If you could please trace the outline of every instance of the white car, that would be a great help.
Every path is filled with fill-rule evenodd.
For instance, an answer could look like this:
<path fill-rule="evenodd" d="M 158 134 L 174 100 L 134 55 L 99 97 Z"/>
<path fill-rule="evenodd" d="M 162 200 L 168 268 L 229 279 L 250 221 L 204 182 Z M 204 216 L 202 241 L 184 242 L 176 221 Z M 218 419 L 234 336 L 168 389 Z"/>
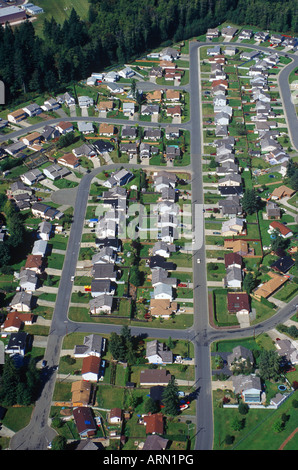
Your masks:
<path fill-rule="evenodd" d="M 71 281 L 74 281 L 74 276 L 71 276 Z"/>
<path fill-rule="evenodd" d="M 198 258 L 197 261 L 198 264 L 202 261 Z"/>

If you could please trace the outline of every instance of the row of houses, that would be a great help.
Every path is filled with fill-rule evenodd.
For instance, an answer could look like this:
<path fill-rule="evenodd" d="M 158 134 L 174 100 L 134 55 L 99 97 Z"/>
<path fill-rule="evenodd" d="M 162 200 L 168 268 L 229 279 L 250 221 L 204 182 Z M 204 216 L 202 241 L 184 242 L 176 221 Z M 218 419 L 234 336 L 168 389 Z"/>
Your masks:
<path fill-rule="evenodd" d="M 241 41 L 244 40 L 250 40 L 253 38 L 256 42 L 261 43 L 267 41 L 269 41 L 271 45 L 276 46 L 284 46 L 295 51 L 298 45 L 298 38 L 275 33 L 270 35 L 268 31 L 261 31 L 255 32 L 251 29 L 245 28 L 240 31 L 237 38 Z M 229 41 L 236 37 L 239 28 L 233 27 L 228 26 L 221 29 L 217 28 L 209 28 L 206 34 L 206 38 L 211 40 L 216 38 L 223 37 L 225 41 Z"/>
<path fill-rule="evenodd" d="M 249 91 L 251 95 L 250 101 L 255 104 L 255 114 L 251 116 L 251 120 L 255 125 L 254 133 L 258 134 L 258 138 L 260 150 L 260 156 L 271 165 L 278 165 L 286 169 L 287 164 L 290 157 L 276 138 L 280 136 L 278 126 L 278 122 L 274 120 L 276 114 L 272 108 L 271 101 L 277 101 L 272 99 L 269 92 L 270 88 L 268 82 L 269 69 L 277 66 L 280 60 L 278 53 L 270 53 L 261 58 L 259 50 L 247 53 L 242 53 L 241 56 L 246 59 L 254 58 L 255 64 L 249 68 L 248 74 L 250 78 L 250 87 Z"/>

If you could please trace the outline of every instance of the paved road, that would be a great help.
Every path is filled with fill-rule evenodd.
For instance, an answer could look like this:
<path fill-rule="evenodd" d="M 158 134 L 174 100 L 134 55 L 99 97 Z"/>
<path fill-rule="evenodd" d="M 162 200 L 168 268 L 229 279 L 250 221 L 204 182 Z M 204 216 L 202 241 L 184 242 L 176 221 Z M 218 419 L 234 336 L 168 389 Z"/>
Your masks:
<path fill-rule="evenodd" d="M 173 339 L 188 339 L 194 343 L 196 369 L 195 374 L 198 395 L 197 402 L 197 432 L 195 449 L 200 450 L 211 450 L 213 446 L 213 421 L 210 362 L 210 346 L 212 342 L 222 339 L 247 337 L 269 330 L 293 314 L 294 307 L 298 301 L 298 296 L 272 318 L 255 327 L 233 330 L 215 330 L 210 327 L 208 320 L 208 308 L 205 248 L 202 235 L 203 219 L 202 206 L 203 200 L 201 156 L 202 135 L 201 130 L 200 86 L 198 68 L 198 48 L 206 44 L 194 42 L 190 44 L 190 79 L 189 90 L 191 94 L 191 120 L 177 127 L 191 129 L 191 166 L 179 169 L 192 171 L 192 204 L 196 237 L 193 254 L 194 310 L 194 323 L 191 329 L 185 330 L 149 329 L 142 327 L 131 327 L 133 335 L 148 335 L 152 337 L 168 338 L 169 333 Z M 10 443 L 11 450 L 43 450 L 56 433 L 48 426 L 48 419 L 55 382 L 57 366 L 59 362 L 61 345 L 64 335 L 73 331 L 81 331 L 87 333 L 109 333 L 120 330 L 121 326 L 71 322 L 67 317 L 71 291 L 71 277 L 75 272 L 89 191 L 91 180 L 98 172 L 118 167 L 118 165 L 109 165 L 96 169 L 83 177 L 78 187 L 74 211 L 74 220 L 71 230 L 55 308 L 45 356 L 49 366 L 49 371 L 29 424 L 26 428 L 15 434 Z M 292 64 L 283 70 L 280 82 L 280 88 L 287 112 L 291 109 L 286 89 L 288 71 L 295 66 Z M 289 114 L 289 125 L 291 136 L 298 136 L 298 124 L 296 115 Z M 9 134 L 10 139 L 40 128 L 40 123 L 29 128 Z M 110 118 L 66 118 L 70 121 L 85 120 L 115 122 Z M 139 121 L 140 125 L 155 125 L 157 124 Z M 140 166 L 127 164 L 127 168 L 137 168 Z M 52 125 L 62 119 L 46 122 Z M 120 125 L 128 122 L 116 120 Z M 268 50 L 257 46 L 248 45 L 251 47 Z M 298 58 L 293 57 L 296 65 Z M 200 259 L 199 265 L 196 259 Z M 155 168 L 150 166 L 151 171 Z"/>

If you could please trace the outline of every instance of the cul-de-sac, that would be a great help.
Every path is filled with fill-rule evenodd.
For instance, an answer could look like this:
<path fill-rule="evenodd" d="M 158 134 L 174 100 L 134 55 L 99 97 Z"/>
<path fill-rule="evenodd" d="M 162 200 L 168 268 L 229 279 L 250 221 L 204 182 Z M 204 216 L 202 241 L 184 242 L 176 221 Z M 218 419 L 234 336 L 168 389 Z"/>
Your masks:
<path fill-rule="evenodd" d="M 138 0 L 37 0 L 33 3 L 21 0 L 0 0 L 0 450 L 109 450 L 118 461 L 119 451 L 136 452 L 139 463 L 148 452 L 193 452 L 201 450 L 296 450 L 298 445 L 298 41 L 297 1 L 241 0 Z"/>

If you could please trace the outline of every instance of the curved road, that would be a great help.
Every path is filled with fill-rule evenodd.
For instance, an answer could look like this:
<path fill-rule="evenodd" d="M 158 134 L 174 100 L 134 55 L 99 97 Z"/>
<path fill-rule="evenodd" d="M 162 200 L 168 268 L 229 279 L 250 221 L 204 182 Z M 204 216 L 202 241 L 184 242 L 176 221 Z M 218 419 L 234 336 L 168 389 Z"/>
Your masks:
<path fill-rule="evenodd" d="M 85 333 L 109 333 L 121 330 L 120 326 L 73 322 L 67 318 L 72 286 L 71 277 L 75 273 L 89 192 L 90 185 L 94 176 L 105 169 L 117 168 L 119 165 L 108 165 L 94 170 L 82 178 L 78 187 L 74 210 L 74 219 L 70 234 L 50 331 L 45 356 L 49 369 L 45 376 L 40 396 L 36 403 L 29 425 L 14 435 L 10 442 L 10 448 L 14 450 L 44 450 L 55 435 L 55 431 L 48 426 L 48 420 L 56 377 L 56 368 L 59 362 L 61 346 L 66 333 L 81 331 Z M 152 337 L 168 338 L 169 334 L 175 339 L 186 339 L 193 342 L 195 354 L 195 379 L 198 393 L 197 404 L 197 431 L 195 449 L 200 450 L 213 450 L 213 420 L 210 357 L 210 346 L 212 342 L 225 339 L 249 337 L 267 331 L 288 318 L 293 314 L 298 296 L 272 318 L 256 326 L 243 329 L 217 330 L 210 327 L 208 317 L 208 305 L 205 250 L 204 241 L 200 242 L 202 235 L 201 226 L 199 222 L 195 228 L 196 240 L 193 255 L 194 311 L 194 322 L 192 327 L 186 330 L 155 329 L 142 327 L 130 327 L 133 335 L 143 334 Z M 207 43 L 190 42 L 190 82 L 187 88 L 190 93 L 191 119 L 187 123 L 176 126 L 191 130 L 191 165 L 178 170 L 187 170 L 192 172 L 192 202 L 194 221 L 203 220 L 201 212 L 203 201 L 201 155 L 202 140 L 199 62 L 198 57 L 199 47 L 211 44 Z M 294 61 L 280 72 L 279 81 L 280 91 L 288 121 L 290 136 L 294 147 L 298 148 L 298 122 L 294 107 L 289 94 L 288 77 L 290 71 L 298 65 L 298 57 L 290 54 Z M 16 137 L 40 128 L 40 123 L 12 133 L 9 138 Z M 64 119 L 69 121 L 82 120 L 116 122 L 112 120 L 92 117 L 78 117 Z M 140 125 L 156 126 L 155 123 L 139 121 Z M 57 123 L 63 119 L 47 121 L 47 125 Z M 253 45 L 246 46 L 268 51 L 268 49 Z M 126 124 L 129 122 L 116 120 L 118 124 Z M 128 164 L 124 166 L 130 168 L 139 166 Z M 6 140 L 6 136 L 0 138 L 0 142 Z M 197 258 L 202 261 L 197 265 Z M 279 51 L 282 56 L 286 54 Z M 150 166 L 151 171 L 155 168 Z"/>

